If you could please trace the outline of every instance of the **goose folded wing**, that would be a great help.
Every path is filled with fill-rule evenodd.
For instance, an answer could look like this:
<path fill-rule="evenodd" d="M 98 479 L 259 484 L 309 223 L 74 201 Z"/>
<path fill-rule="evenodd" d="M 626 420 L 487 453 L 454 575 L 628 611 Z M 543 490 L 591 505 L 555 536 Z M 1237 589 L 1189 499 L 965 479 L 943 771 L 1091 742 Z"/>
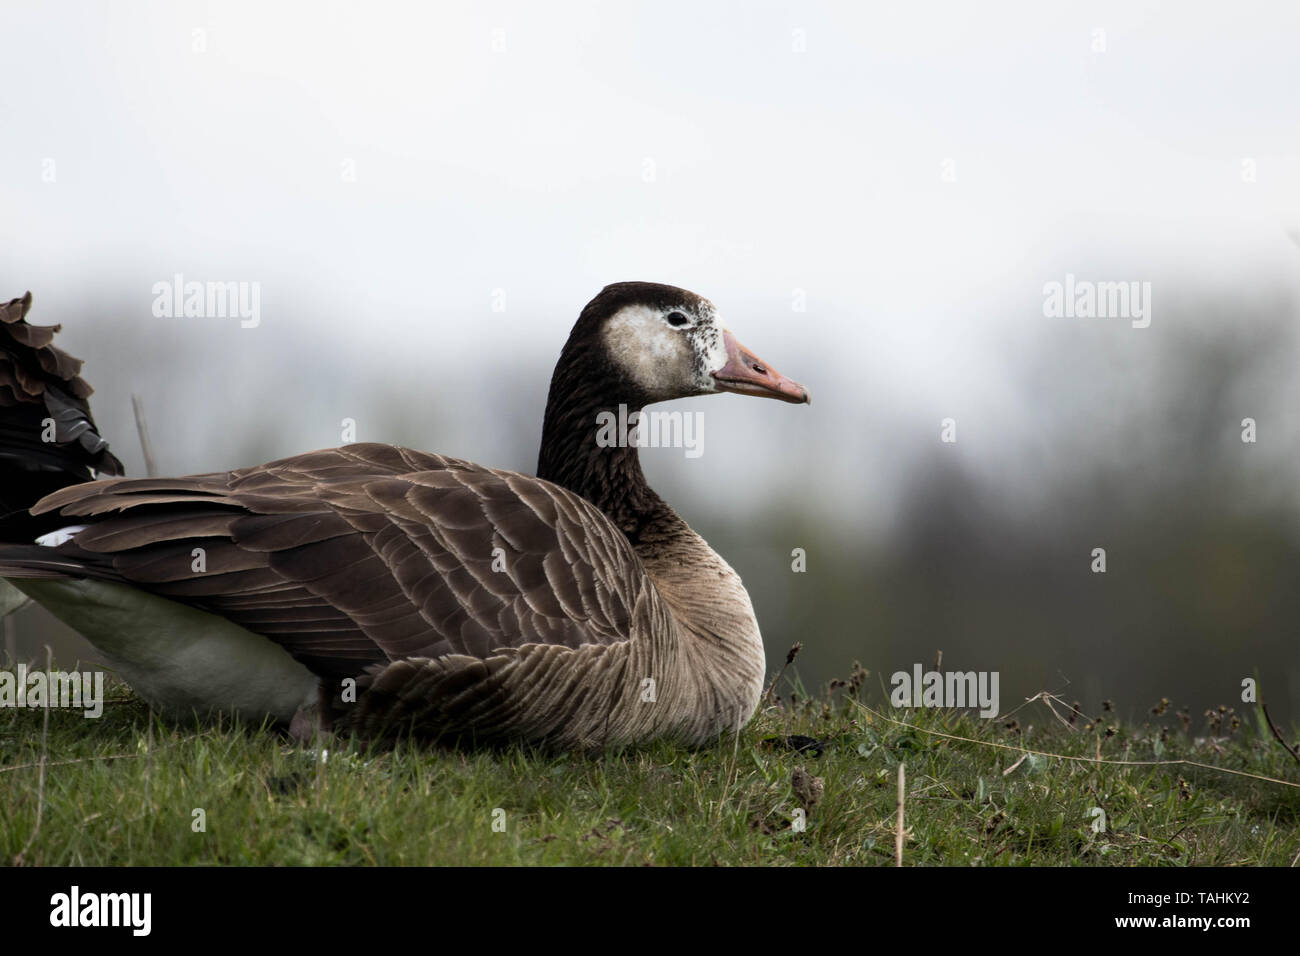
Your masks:
<path fill-rule="evenodd" d="M 638 598 L 652 586 L 628 541 L 596 507 L 558 486 L 531 477 L 386 445 L 359 444 L 292 457 L 241 471 L 168 479 L 118 479 L 68 487 L 43 499 L 33 511 L 52 512 L 87 526 L 59 550 L 120 581 L 221 615 L 278 643 L 316 673 L 330 677 L 356 675 L 369 664 L 409 657 L 465 655 L 481 659 L 529 644 L 565 645 L 610 644 L 628 639 Z"/>

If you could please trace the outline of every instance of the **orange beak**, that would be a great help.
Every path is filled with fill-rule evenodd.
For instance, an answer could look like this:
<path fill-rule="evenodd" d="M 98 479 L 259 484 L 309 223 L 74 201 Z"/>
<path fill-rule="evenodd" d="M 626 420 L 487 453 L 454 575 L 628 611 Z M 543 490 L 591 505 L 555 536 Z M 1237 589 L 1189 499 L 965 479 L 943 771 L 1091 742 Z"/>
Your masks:
<path fill-rule="evenodd" d="M 780 374 L 740 344 L 730 330 L 723 329 L 723 338 L 727 359 L 723 367 L 712 373 L 719 389 L 749 395 L 772 398 L 791 403 L 811 403 L 810 395 L 804 386 Z"/>

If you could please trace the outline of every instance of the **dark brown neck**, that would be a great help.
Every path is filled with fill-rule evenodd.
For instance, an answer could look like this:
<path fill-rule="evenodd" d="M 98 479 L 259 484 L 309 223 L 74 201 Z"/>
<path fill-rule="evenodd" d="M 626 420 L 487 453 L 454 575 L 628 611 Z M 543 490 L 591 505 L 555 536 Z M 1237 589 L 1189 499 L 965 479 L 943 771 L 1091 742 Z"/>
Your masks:
<path fill-rule="evenodd" d="M 636 545 L 647 532 L 661 534 L 682 521 L 647 484 L 639 460 L 638 447 L 629 443 L 603 447 L 597 439 L 601 413 L 610 413 L 619 424 L 641 408 L 644 400 L 621 387 L 606 364 L 597 361 L 581 346 L 568 345 L 553 376 L 544 421 L 537 476 L 574 491 L 601 509 Z M 625 407 L 620 418 L 620 405 Z"/>

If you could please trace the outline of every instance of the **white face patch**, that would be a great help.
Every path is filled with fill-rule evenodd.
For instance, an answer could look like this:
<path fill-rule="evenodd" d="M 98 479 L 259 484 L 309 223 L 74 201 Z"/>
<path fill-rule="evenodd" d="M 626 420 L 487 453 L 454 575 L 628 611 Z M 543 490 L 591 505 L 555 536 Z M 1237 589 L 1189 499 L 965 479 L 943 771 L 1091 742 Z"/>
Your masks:
<path fill-rule="evenodd" d="M 631 305 L 621 309 L 606 322 L 603 334 L 607 352 L 626 375 L 651 396 L 674 397 L 685 390 L 694 378 L 695 359 L 690 330 L 674 329 L 665 322 L 661 311 L 646 305 Z"/>
<path fill-rule="evenodd" d="M 698 298 L 693 303 L 658 307 L 642 304 L 625 306 L 606 321 L 603 331 L 605 350 L 627 378 L 634 381 L 654 402 L 717 392 L 718 388 L 712 375 L 728 362 L 723 332 L 712 303 Z M 670 317 L 680 323 L 682 315 L 688 319 L 687 325 L 672 325 Z"/>
<path fill-rule="evenodd" d="M 707 348 L 705 357 L 706 365 L 706 370 L 710 375 L 719 370 L 727 363 L 727 357 L 723 334 L 724 328 L 715 320 L 710 330 L 711 336 L 706 342 Z"/>
<path fill-rule="evenodd" d="M 695 347 L 698 354 L 705 391 L 716 390 L 711 374 L 721 369 L 728 362 L 723 334 L 725 330 L 712 303 L 701 299 L 695 336 Z"/>

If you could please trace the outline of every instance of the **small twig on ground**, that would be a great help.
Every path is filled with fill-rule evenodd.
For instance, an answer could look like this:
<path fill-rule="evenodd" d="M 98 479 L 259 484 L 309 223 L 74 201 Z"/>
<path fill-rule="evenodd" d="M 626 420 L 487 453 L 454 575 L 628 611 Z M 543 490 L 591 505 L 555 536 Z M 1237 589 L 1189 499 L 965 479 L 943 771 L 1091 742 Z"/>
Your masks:
<path fill-rule="evenodd" d="M 1077 729 L 1055 709 L 1054 703 L 1058 703 L 1067 710 L 1079 716 L 1083 716 L 1073 707 L 1056 695 L 1047 691 L 1042 691 L 1026 702 L 1030 702 L 1041 699 L 1057 720 L 1068 730 L 1073 731 Z"/>
<path fill-rule="evenodd" d="M 48 732 L 50 712 L 50 701 L 47 693 L 44 702 L 44 713 L 38 783 L 36 817 L 33 831 L 28 841 L 15 859 L 15 865 L 22 865 L 28 852 L 34 844 L 39 834 L 43 816 L 44 794 L 48 756 Z M 52 648 L 47 644 L 47 674 L 52 670 Z"/>
<path fill-rule="evenodd" d="M 1154 760 L 1109 759 L 1100 757 L 1100 736 L 1098 737 L 1097 756 L 1093 757 L 1056 753 L 947 733 L 913 725 L 893 718 L 860 702 L 853 701 L 857 707 L 875 719 L 936 737 L 960 741 L 980 746 L 1036 755 L 1070 761 L 1103 765 L 1128 766 L 1190 766 L 1214 772 L 1259 780 L 1288 787 L 1300 789 L 1300 782 L 1291 781 L 1186 759 Z"/>
<path fill-rule="evenodd" d="M 1272 719 L 1267 709 L 1267 705 L 1261 703 L 1261 709 L 1272 732 L 1284 749 L 1300 764 L 1300 752 L 1287 743 L 1280 731 Z"/>
<path fill-rule="evenodd" d="M 103 760 L 136 758 L 142 755 L 135 753 L 107 754 L 99 756 L 76 758 L 58 761 L 49 761 L 47 766 L 57 766 L 89 762 L 97 760 Z M 0 767 L 0 773 L 36 768 L 42 767 L 41 762 Z"/>
<path fill-rule="evenodd" d="M 764 702 L 770 700 L 771 695 L 777 683 L 784 674 L 786 670 L 795 659 L 802 648 L 802 642 L 796 642 L 790 649 L 787 655 L 786 661 L 769 686 L 764 696 Z"/>
<path fill-rule="evenodd" d="M 153 743 L 153 715 L 151 711 L 147 716 L 148 723 L 145 747 L 144 802 L 146 807 L 150 806 L 149 799 Z"/>
<path fill-rule="evenodd" d="M 905 805 L 905 768 L 904 763 L 900 761 L 898 769 L 898 790 L 897 817 L 895 841 L 895 848 L 896 866 L 901 868 L 905 835 L 904 809 Z"/>
<path fill-rule="evenodd" d="M 50 767 L 92 762 L 102 760 L 127 759 L 139 758 L 144 756 L 137 748 L 136 752 L 128 753 L 105 754 L 54 761 L 48 761 L 46 765 Z M 18 764 L 6 766 L 0 766 L 0 773 L 37 768 L 41 767 L 41 762 L 36 763 Z M 159 749 L 170 748 L 198 739 L 202 734 L 195 734 L 165 743 Z"/>
<path fill-rule="evenodd" d="M 152 447 L 148 432 L 146 419 L 144 414 L 142 402 L 138 395 L 132 394 L 131 398 L 138 436 L 146 468 L 147 477 L 156 477 L 156 470 Z"/>
<path fill-rule="evenodd" d="M 324 771 L 328 756 L 327 742 L 321 734 L 317 733 L 314 738 L 316 748 L 315 755 L 315 770 L 314 789 L 316 802 L 319 807 L 325 783 Z"/>
<path fill-rule="evenodd" d="M 13 624 L 12 615 L 6 615 L 3 620 L 4 642 L 4 648 L 6 659 L 11 663 L 16 661 L 17 657 L 17 641 Z"/>

